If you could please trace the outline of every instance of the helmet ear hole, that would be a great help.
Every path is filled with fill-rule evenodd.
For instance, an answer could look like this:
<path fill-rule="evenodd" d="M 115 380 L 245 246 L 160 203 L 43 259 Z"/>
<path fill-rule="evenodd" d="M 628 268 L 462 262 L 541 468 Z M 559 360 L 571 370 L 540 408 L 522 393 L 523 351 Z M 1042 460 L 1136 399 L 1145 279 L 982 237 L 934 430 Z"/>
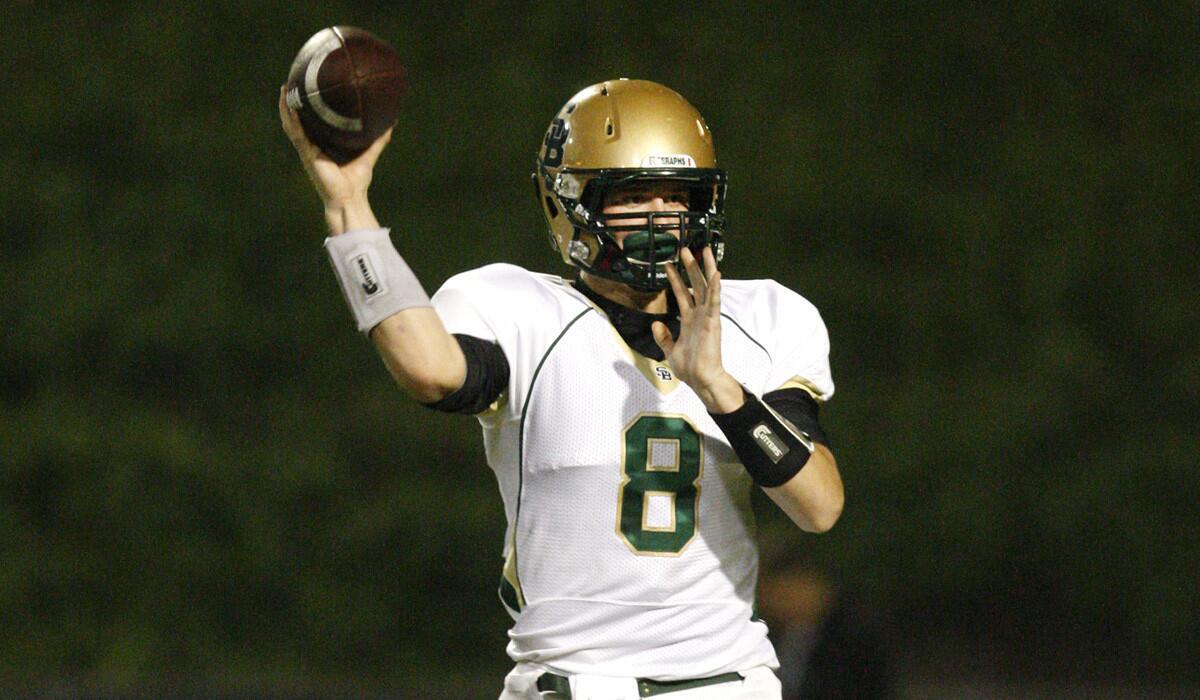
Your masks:
<path fill-rule="evenodd" d="M 709 187 L 693 187 L 689 188 L 689 210 L 696 211 L 704 212 L 709 211 L 713 204 L 713 189 L 710 185 Z"/>
<path fill-rule="evenodd" d="M 579 202 L 586 208 L 593 211 L 599 210 L 603 205 L 604 194 L 605 188 L 600 181 L 593 179 L 586 184 L 579 198 Z"/>

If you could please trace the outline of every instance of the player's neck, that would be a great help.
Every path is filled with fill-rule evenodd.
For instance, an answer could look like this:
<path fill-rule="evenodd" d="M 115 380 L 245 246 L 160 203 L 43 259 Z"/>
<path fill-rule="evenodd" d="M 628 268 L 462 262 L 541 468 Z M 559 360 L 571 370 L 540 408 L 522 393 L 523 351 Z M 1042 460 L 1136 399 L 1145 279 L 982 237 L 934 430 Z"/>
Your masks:
<path fill-rule="evenodd" d="M 668 312 L 668 303 L 666 290 L 654 291 L 645 291 L 637 290 L 627 285 L 600 277 L 581 271 L 580 275 L 584 284 L 600 295 L 620 305 L 651 314 L 662 314 Z"/>

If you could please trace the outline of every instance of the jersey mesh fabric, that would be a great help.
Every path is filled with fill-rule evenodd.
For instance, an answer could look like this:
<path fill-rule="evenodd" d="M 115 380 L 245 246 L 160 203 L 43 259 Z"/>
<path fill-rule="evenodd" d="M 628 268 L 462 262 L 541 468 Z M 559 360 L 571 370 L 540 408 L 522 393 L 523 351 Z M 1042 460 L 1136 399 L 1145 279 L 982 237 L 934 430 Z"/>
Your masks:
<path fill-rule="evenodd" d="M 509 266 L 491 266 L 452 278 L 433 300 L 450 332 L 487 333 L 504 349 L 513 371 L 506 403 L 495 413 L 481 417 L 489 463 L 496 472 L 510 522 L 506 548 L 515 545 L 517 573 L 526 604 L 510 631 L 509 653 L 516 661 L 542 664 L 561 672 L 640 676 L 666 680 L 701 677 L 762 665 L 778 665 L 762 624 L 751 618 L 757 567 L 749 478 L 693 391 L 672 377 L 669 366 L 642 358 L 627 347 L 602 314 L 562 281 Z M 820 374 L 826 350 L 798 340 L 775 337 L 780 326 L 812 332 L 812 318 L 795 318 L 796 309 L 808 314 L 805 301 L 774 283 L 723 281 L 723 359 L 729 372 L 760 395 L 771 382 L 806 371 L 830 394 L 833 386 Z M 668 547 L 648 543 L 646 531 L 662 527 L 663 500 L 658 502 L 658 518 L 621 521 L 621 514 L 640 511 L 625 501 L 646 498 L 646 493 L 676 504 Z M 645 477 L 647 454 L 684 461 L 678 477 L 658 475 L 650 487 L 630 487 L 631 480 Z M 791 296 L 792 313 L 786 325 L 758 307 L 766 301 L 780 314 L 780 290 Z M 698 494 L 676 487 L 698 479 Z M 694 440 L 698 454 L 682 447 Z"/>

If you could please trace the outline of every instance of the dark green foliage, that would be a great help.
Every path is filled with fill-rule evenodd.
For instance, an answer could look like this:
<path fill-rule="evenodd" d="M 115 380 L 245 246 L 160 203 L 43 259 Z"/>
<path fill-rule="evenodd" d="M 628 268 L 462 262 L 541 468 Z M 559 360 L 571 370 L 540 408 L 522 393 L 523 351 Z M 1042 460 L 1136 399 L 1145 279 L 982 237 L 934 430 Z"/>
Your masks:
<path fill-rule="evenodd" d="M 790 533 L 774 518 L 766 529 L 804 549 L 881 609 L 900 639 L 916 650 L 947 634 L 1038 656 L 1025 670 L 1086 678 L 1154 671 L 1161 680 L 1193 672 L 1199 618 L 1200 376 L 1197 6 L 1193 3 L 1019 3 L 1017 8 L 916 3 L 752 6 L 713 2 L 648 9 L 636 4 L 434 5 L 269 2 L 185 4 L 13 3 L 2 48 L 6 95 L 0 139 L 0 323 L 0 683 L 74 678 L 125 688 L 172 676 L 302 687 L 388 677 L 423 666 L 503 674 L 505 617 L 495 597 L 504 517 L 473 420 L 434 414 L 402 399 L 366 341 L 356 337 L 322 253 L 320 207 L 277 123 L 275 100 L 293 54 L 312 32 L 331 23 L 359 24 L 393 41 L 411 69 L 412 93 L 373 187 L 374 205 L 431 291 L 454 272 L 498 260 L 557 271 L 527 179 L 537 144 L 553 113 L 575 89 L 614 75 L 654 79 L 679 89 L 706 115 L 731 178 L 728 277 L 773 277 L 802 292 L 820 307 L 831 330 L 838 395 L 823 413 L 848 485 L 844 520 L 820 539 Z"/>

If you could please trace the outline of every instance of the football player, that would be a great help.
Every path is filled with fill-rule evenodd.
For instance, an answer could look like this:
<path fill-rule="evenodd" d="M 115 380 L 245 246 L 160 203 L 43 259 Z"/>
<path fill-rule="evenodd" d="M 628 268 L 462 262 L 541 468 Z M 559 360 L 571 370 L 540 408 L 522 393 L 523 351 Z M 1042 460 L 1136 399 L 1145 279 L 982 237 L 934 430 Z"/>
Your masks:
<path fill-rule="evenodd" d="M 833 394 L 826 327 L 812 303 L 771 280 L 723 281 L 717 265 L 724 254 L 725 172 L 717 167 L 711 131 L 701 116 L 680 94 L 653 82 L 621 79 L 595 84 L 573 96 L 553 119 L 537 155 L 533 178 L 552 246 L 579 273 L 573 281 L 499 262 L 453 276 L 430 299 L 371 211 L 367 196 L 373 167 L 390 137 L 390 131 L 357 159 L 339 168 L 308 140 L 281 96 L 282 123 L 323 201 L 330 233 L 325 245 L 359 329 L 370 336 L 395 380 L 415 399 L 437 410 L 475 415 L 482 427 L 488 464 L 495 472 L 507 515 L 500 597 L 513 618 L 508 651 L 515 663 L 500 697 L 620 700 L 666 694 L 673 700 L 779 699 L 776 655 L 752 607 L 758 566 L 750 492 L 757 485 L 803 530 L 823 533 L 840 517 L 843 485 L 818 418 L 818 405 Z"/>

